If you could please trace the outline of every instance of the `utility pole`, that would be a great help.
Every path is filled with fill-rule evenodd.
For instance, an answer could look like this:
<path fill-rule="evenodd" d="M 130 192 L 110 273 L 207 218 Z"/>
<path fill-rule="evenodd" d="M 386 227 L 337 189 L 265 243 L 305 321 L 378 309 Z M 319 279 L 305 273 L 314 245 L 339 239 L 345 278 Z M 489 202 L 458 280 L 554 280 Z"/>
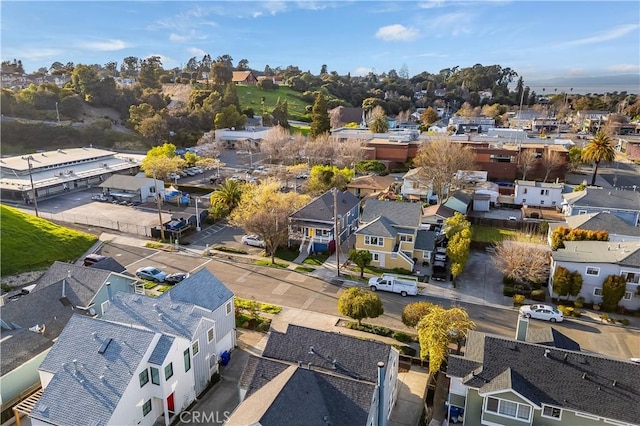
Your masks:
<path fill-rule="evenodd" d="M 36 191 L 34 185 L 32 173 L 32 166 L 31 161 L 34 158 L 30 155 L 26 157 L 22 157 L 22 158 L 27 160 L 28 164 L 28 169 L 31 187 L 32 192 L 33 196 L 34 208 L 36 217 L 39 217 L 39 214 L 37 202 L 37 196 Z"/>
<path fill-rule="evenodd" d="M 161 201 L 161 196 L 158 189 L 157 178 L 156 179 L 157 172 L 158 171 L 154 170 L 153 174 L 157 205 L 158 214 L 159 218 L 159 223 L 161 234 L 161 239 L 164 243 L 165 237 L 164 228 L 162 216 Z"/>
<path fill-rule="evenodd" d="M 338 204 L 337 199 L 338 189 L 334 188 L 333 196 L 334 200 L 334 235 L 336 254 L 336 260 L 337 276 L 340 277 L 340 242 L 338 228 L 339 223 L 338 216 Z"/>

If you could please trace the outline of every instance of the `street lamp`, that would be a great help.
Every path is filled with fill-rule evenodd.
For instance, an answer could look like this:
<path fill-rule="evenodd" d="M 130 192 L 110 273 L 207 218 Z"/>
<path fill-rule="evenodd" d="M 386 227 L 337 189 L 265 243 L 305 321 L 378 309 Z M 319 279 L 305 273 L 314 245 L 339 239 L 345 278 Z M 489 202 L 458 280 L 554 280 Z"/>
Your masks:
<path fill-rule="evenodd" d="M 26 157 L 22 157 L 22 159 L 25 159 L 28 163 L 28 169 L 31 187 L 32 194 L 33 196 L 34 208 L 36 217 L 40 217 L 39 216 L 37 201 L 37 196 L 33 180 L 32 171 L 32 166 L 31 161 L 34 158 L 30 155 Z"/>
<path fill-rule="evenodd" d="M 200 222 L 200 217 L 198 207 L 199 199 L 197 196 L 195 199 L 196 217 L 196 231 L 199 232 L 201 231 Z"/>
<path fill-rule="evenodd" d="M 340 255 L 339 257 L 340 251 L 340 239 L 338 229 L 339 222 L 337 197 L 338 189 L 334 188 L 333 196 L 334 200 L 334 237 L 336 253 L 336 260 L 337 276 L 340 277 Z"/>

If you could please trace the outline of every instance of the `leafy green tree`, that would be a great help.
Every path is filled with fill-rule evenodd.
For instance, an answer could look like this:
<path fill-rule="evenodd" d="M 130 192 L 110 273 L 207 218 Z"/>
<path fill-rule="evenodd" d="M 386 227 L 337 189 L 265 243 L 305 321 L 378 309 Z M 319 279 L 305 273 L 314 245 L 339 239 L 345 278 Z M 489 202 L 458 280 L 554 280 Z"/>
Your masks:
<path fill-rule="evenodd" d="M 462 272 L 468 260 L 471 240 L 471 233 L 470 229 L 464 229 L 453 235 L 447 246 L 447 255 L 451 261 L 451 273 L 453 276 L 454 281 Z"/>
<path fill-rule="evenodd" d="M 428 358 L 429 364 L 429 371 L 434 373 L 440 370 L 448 355 L 448 348 L 451 343 L 456 343 L 458 347 L 458 354 L 462 344 L 466 338 L 467 334 L 469 330 L 475 329 L 475 323 L 469 319 L 467 312 L 463 308 L 457 307 L 449 309 L 445 309 L 435 304 L 424 317 L 419 322 L 417 326 L 420 346 L 420 357 L 424 359 Z"/>
<path fill-rule="evenodd" d="M 335 166 L 328 166 L 318 165 L 311 168 L 309 178 L 307 182 L 307 190 L 311 193 L 317 194 L 325 192 L 332 188 L 337 188 L 341 190 L 344 190 L 349 181 L 353 178 L 353 169 L 349 168 L 345 168 L 341 169 Z"/>
<path fill-rule="evenodd" d="M 570 275 L 570 282 L 571 284 L 568 295 L 573 297 L 577 297 L 580 293 L 582 288 L 583 282 L 583 278 L 579 271 L 572 271 Z"/>
<path fill-rule="evenodd" d="M 233 105 L 229 105 L 221 109 L 221 111 L 215 115 L 214 125 L 216 129 L 230 128 L 241 129 L 243 128 L 246 122 L 246 115 L 241 115 L 237 108 Z"/>
<path fill-rule="evenodd" d="M 602 308 L 606 311 L 614 311 L 617 309 L 619 301 L 622 299 L 626 291 L 626 281 L 625 277 L 618 275 L 610 275 L 604 279 L 602 290 Z"/>
<path fill-rule="evenodd" d="M 406 305 L 403 309 L 402 314 L 402 323 L 410 327 L 416 327 L 422 318 L 429 314 L 435 305 L 431 303 L 427 302 L 415 302 Z"/>
<path fill-rule="evenodd" d="M 327 101 L 322 92 L 318 92 L 312 108 L 312 121 L 310 129 L 310 137 L 315 138 L 330 131 L 330 119 L 327 106 Z"/>
<path fill-rule="evenodd" d="M 445 220 L 445 231 L 447 238 L 451 239 L 456 234 L 465 229 L 470 229 L 471 225 L 464 215 L 456 211 L 453 216 Z"/>
<path fill-rule="evenodd" d="M 555 271 L 553 277 L 553 292 L 559 296 L 568 296 L 571 289 L 571 274 L 568 269 L 560 266 L 558 266 Z"/>
<path fill-rule="evenodd" d="M 217 60 L 211 64 L 211 72 L 210 74 L 214 87 L 222 93 L 225 91 L 223 90 L 227 85 L 232 84 L 233 78 L 233 70 L 225 61 Z"/>
<path fill-rule="evenodd" d="M 97 73 L 93 67 L 80 64 L 75 67 L 71 76 L 71 85 L 75 92 L 81 95 L 86 102 L 93 103 L 99 83 L 99 79 Z"/>
<path fill-rule="evenodd" d="M 591 185 L 595 185 L 599 165 L 601 161 L 614 161 L 616 154 L 611 139 L 604 131 L 600 130 L 582 151 L 582 160 L 588 162 L 594 162 L 594 170 L 592 178 Z"/>
<path fill-rule="evenodd" d="M 275 126 L 279 126 L 287 130 L 290 126 L 288 120 L 288 102 L 286 99 L 282 102 L 280 98 L 278 98 L 275 106 L 272 112 L 273 119 L 273 123 Z"/>
<path fill-rule="evenodd" d="M 380 161 L 374 160 L 363 160 L 355 163 L 355 169 L 360 173 L 374 173 L 378 175 L 384 174 L 387 170 L 386 165 Z"/>
<path fill-rule="evenodd" d="M 388 120 L 383 108 L 380 106 L 376 106 L 371 113 L 371 118 L 368 124 L 370 129 L 372 133 L 386 133 L 389 127 Z"/>
<path fill-rule="evenodd" d="M 148 142 L 153 144 L 157 144 L 167 139 L 169 132 L 167 121 L 161 114 L 156 114 L 152 117 L 143 119 L 134 129 Z"/>
<path fill-rule="evenodd" d="M 338 309 L 340 313 L 358 321 L 360 327 L 362 319 L 369 318 L 375 318 L 383 314 L 384 310 L 382 302 L 376 293 L 357 287 L 351 287 L 344 292 L 340 297 L 338 301 Z"/>
<path fill-rule="evenodd" d="M 355 263 L 360 269 L 360 278 L 363 278 L 365 268 L 371 264 L 373 257 L 369 250 L 361 250 L 351 249 L 349 252 L 349 260 Z"/>
<path fill-rule="evenodd" d="M 223 185 L 219 188 L 211 195 L 210 200 L 211 206 L 223 206 L 224 210 L 227 214 L 233 211 L 237 207 L 240 202 L 244 188 L 244 185 L 237 181 L 231 180 L 226 180 Z"/>
<path fill-rule="evenodd" d="M 380 106 L 382 106 L 383 102 L 380 98 L 371 97 L 363 100 L 361 105 L 364 110 L 367 111 L 372 111 L 375 107 Z"/>
<path fill-rule="evenodd" d="M 235 84 L 227 84 L 224 93 L 223 98 L 223 102 L 224 106 L 234 105 L 239 112 L 240 110 L 240 104 Z"/>

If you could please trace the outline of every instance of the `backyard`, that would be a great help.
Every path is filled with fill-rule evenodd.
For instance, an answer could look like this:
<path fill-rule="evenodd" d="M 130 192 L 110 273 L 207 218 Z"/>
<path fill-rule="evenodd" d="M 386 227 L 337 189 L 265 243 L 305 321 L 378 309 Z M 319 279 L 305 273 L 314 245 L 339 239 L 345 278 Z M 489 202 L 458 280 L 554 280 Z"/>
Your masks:
<path fill-rule="evenodd" d="M 473 225 L 472 228 L 472 240 L 475 241 L 487 243 L 496 243 L 506 239 L 520 242 L 524 242 L 540 244 L 546 244 L 546 239 L 544 235 L 536 234 L 529 234 L 515 230 Z"/>

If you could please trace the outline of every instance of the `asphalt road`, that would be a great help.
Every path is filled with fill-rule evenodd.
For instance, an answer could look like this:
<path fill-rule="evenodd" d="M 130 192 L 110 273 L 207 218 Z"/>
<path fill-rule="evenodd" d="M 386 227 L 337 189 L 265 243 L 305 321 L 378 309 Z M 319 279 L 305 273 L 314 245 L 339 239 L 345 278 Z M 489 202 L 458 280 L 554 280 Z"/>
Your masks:
<path fill-rule="evenodd" d="M 224 258 L 210 258 L 182 253 L 172 253 L 114 244 L 105 244 L 101 253 L 114 257 L 131 272 L 142 266 L 155 265 L 168 272 L 192 272 L 205 266 L 238 296 L 244 298 L 254 297 L 260 301 L 339 316 L 337 309 L 337 301 L 344 289 L 309 275 L 289 270 L 265 267 L 242 263 Z M 427 301 L 447 307 L 455 305 L 464 307 L 477 325 L 477 330 L 513 338 L 518 314 L 516 308 L 502 308 L 488 305 L 470 304 L 442 298 L 422 296 L 404 298 L 392 293 L 378 292 L 386 310 L 383 316 L 366 322 L 401 330 L 410 330 L 400 322 L 402 310 L 406 304 L 417 301 Z M 586 350 L 621 358 L 640 357 L 640 331 L 632 329 L 571 319 L 552 326 L 576 341 Z M 530 326 L 534 328 L 545 327 L 551 324 L 531 320 Z"/>

